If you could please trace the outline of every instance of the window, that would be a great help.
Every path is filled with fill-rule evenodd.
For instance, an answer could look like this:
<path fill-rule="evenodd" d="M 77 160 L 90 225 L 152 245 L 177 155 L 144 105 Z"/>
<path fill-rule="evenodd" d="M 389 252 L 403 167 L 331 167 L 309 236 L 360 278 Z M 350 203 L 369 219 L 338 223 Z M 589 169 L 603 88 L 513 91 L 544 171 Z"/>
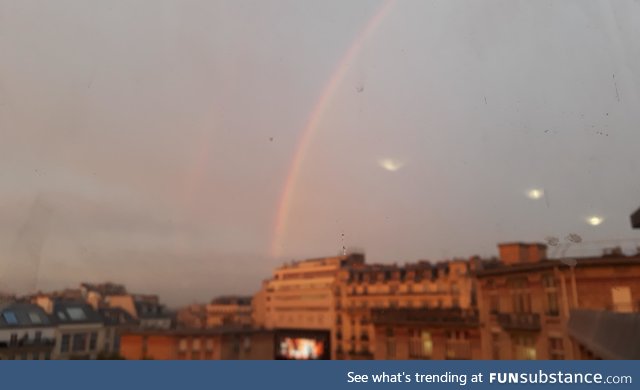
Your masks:
<path fill-rule="evenodd" d="M 97 336 L 98 336 L 97 332 L 93 332 L 90 334 L 89 349 L 91 351 L 95 351 L 97 347 Z"/>
<path fill-rule="evenodd" d="M 553 290 L 555 291 L 547 291 L 546 293 L 547 315 L 552 316 L 558 316 L 559 314 L 558 296 L 557 291 Z"/>
<path fill-rule="evenodd" d="M 388 338 L 386 341 L 386 359 L 395 359 L 396 355 L 396 349 L 395 340 L 392 336 L 392 338 Z"/>
<path fill-rule="evenodd" d="M 212 351 L 214 346 L 214 340 L 212 339 L 207 339 L 206 342 L 205 347 L 207 351 Z"/>
<path fill-rule="evenodd" d="M 489 297 L 490 314 L 495 314 L 499 313 L 500 309 L 499 304 L 499 297 L 497 293 L 492 293 Z"/>
<path fill-rule="evenodd" d="M 36 331 L 34 337 L 36 342 L 40 342 L 42 337 L 42 332 L 40 331 Z"/>
<path fill-rule="evenodd" d="M 34 352 L 32 355 L 32 359 L 35 360 L 39 360 L 40 358 L 40 356 L 38 352 Z"/>
<path fill-rule="evenodd" d="M 428 359 L 432 357 L 433 344 L 430 332 L 426 331 L 419 331 L 417 330 L 410 335 L 409 344 L 409 355 L 411 358 Z"/>
<path fill-rule="evenodd" d="M 18 341 L 18 335 L 16 333 L 12 333 L 10 336 L 10 345 L 16 345 Z"/>
<path fill-rule="evenodd" d="M 81 352 L 86 350 L 87 344 L 87 334 L 85 333 L 77 333 L 73 335 L 72 351 L 75 352 Z"/>
<path fill-rule="evenodd" d="M 66 334 L 64 334 L 63 336 L 62 334 L 61 340 L 60 351 L 63 353 L 69 352 L 70 346 L 70 335 Z"/>
<path fill-rule="evenodd" d="M 51 358 L 51 356 L 50 351 L 49 353 L 48 351 L 44 353 L 44 360 L 50 360 Z"/>
<path fill-rule="evenodd" d="M 195 351 L 200 351 L 201 345 L 201 340 L 197 338 L 192 340 L 192 350 Z"/>
<path fill-rule="evenodd" d="M 183 338 L 179 342 L 179 351 L 183 352 L 187 350 L 188 340 Z"/>
<path fill-rule="evenodd" d="M 32 324 L 40 324 L 42 323 L 42 319 L 38 313 L 34 312 L 30 312 L 29 311 L 28 316 Z"/>
<path fill-rule="evenodd" d="M 83 309 L 81 308 L 67 308 L 67 313 L 70 319 L 74 321 L 79 321 L 86 320 L 87 318 L 85 313 Z"/>
<path fill-rule="evenodd" d="M 542 282 L 545 293 L 545 308 L 547 316 L 559 316 L 559 304 L 557 288 L 557 284 L 554 275 L 550 274 L 547 274 L 542 276 Z"/>
<path fill-rule="evenodd" d="M 565 355 L 564 354 L 564 348 L 563 341 L 562 337 L 549 337 L 549 356 L 550 360 L 564 360 Z"/>
<path fill-rule="evenodd" d="M 14 325 L 18 324 L 18 322 L 15 313 L 11 311 L 6 311 L 2 313 L 2 315 L 5 321 L 8 325 Z"/>
<path fill-rule="evenodd" d="M 617 312 L 632 312 L 633 310 L 632 300 L 630 288 L 627 286 L 616 286 L 611 289 L 613 306 L 612 309 Z"/>
<path fill-rule="evenodd" d="M 536 341 L 534 336 L 526 335 L 514 336 L 514 340 L 515 358 L 518 360 L 536 360 L 537 357 L 537 353 L 535 345 Z"/>
<path fill-rule="evenodd" d="M 511 280 L 510 279 L 509 283 L 511 291 L 510 291 L 512 300 L 513 310 L 516 313 L 531 313 L 531 296 L 528 289 L 528 282 L 526 278 L 515 278 Z"/>
<path fill-rule="evenodd" d="M 501 359 L 501 355 L 500 334 L 499 332 L 492 332 L 491 336 L 492 346 L 492 359 L 496 360 L 500 360 Z"/>

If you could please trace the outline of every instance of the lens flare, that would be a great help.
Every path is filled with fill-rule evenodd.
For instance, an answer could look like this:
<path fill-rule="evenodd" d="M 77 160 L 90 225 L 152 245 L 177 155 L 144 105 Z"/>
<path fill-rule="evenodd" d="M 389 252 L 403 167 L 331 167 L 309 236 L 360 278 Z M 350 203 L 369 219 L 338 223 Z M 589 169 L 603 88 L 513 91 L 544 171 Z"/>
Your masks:
<path fill-rule="evenodd" d="M 397 171 L 402 168 L 404 164 L 400 161 L 389 158 L 379 159 L 378 163 L 382 168 L 388 171 L 393 172 Z"/>
<path fill-rule="evenodd" d="M 527 197 L 529 197 L 531 199 L 536 200 L 541 199 L 544 195 L 544 191 L 540 189 L 532 189 L 527 191 Z"/>
<path fill-rule="evenodd" d="M 599 216 L 591 216 L 587 218 L 587 223 L 588 223 L 593 226 L 597 226 L 601 224 L 604 220 L 605 219 Z"/>

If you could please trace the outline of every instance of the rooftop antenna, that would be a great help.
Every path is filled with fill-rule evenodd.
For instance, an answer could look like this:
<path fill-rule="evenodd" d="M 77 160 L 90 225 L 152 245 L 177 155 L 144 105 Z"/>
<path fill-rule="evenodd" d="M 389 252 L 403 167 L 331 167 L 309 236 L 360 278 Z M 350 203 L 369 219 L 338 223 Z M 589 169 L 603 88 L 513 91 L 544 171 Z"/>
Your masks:
<path fill-rule="evenodd" d="M 347 252 L 344 239 L 345 234 L 343 233 L 341 234 L 342 244 L 342 250 L 343 256 L 346 256 L 347 254 Z"/>

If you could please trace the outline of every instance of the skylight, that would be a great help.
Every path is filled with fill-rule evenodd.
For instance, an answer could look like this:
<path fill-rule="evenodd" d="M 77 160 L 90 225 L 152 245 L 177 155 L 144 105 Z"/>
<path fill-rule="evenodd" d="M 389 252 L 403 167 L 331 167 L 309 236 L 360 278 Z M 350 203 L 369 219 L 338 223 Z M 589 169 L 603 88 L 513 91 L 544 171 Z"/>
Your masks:
<path fill-rule="evenodd" d="M 30 320 L 32 324 L 40 324 L 43 322 L 41 317 L 40 316 L 37 312 L 29 312 L 28 315 Z"/>
<path fill-rule="evenodd" d="M 80 308 L 67 308 L 67 313 L 71 319 L 75 321 L 84 320 L 87 318 L 85 312 Z"/>
<path fill-rule="evenodd" d="M 15 325 L 19 323 L 18 322 L 15 313 L 11 311 L 4 311 L 2 315 L 7 324 L 11 325 Z"/>

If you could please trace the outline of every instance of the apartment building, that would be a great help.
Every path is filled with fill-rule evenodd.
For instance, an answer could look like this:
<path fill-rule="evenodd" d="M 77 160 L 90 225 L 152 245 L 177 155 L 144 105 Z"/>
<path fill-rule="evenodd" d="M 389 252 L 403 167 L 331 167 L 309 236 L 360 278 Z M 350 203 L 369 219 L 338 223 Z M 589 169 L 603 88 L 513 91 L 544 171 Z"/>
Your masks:
<path fill-rule="evenodd" d="M 263 287 L 253 298 L 253 316 L 255 325 L 271 329 L 287 329 L 294 333 L 302 331 L 326 331 L 326 335 L 309 333 L 309 339 L 323 345 L 328 338 L 332 359 L 372 359 L 376 349 L 376 334 L 372 320 L 372 309 L 414 308 L 424 310 L 428 308 L 468 308 L 474 305 L 474 282 L 470 275 L 474 261 L 458 260 L 433 264 L 426 261 L 402 265 L 368 265 L 362 254 L 352 254 L 347 256 L 307 260 L 285 265 L 275 270 L 273 278 L 264 282 Z"/>
<path fill-rule="evenodd" d="M 103 321 L 104 327 L 104 335 L 100 357 L 120 357 L 120 342 L 121 334 L 125 331 L 137 328 L 139 323 L 127 312 L 120 308 L 102 308 L 97 311 Z"/>
<path fill-rule="evenodd" d="M 206 327 L 209 328 L 221 326 L 229 326 L 233 325 L 248 326 L 252 324 L 252 298 L 244 296 L 222 296 L 214 299 L 206 306 Z"/>
<path fill-rule="evenodd" d="M 375 265 L 359 264 L 340 270 L 339 283 L 340 308 L 336 320 L 335 332 L 336 358 L 343 359 L 370 359 L 376 355 L 378 333 L 374 329 L 372 314 L 375 309 L 387 309 L 391 312 L 396 309 L 412 309 L 424 311 L 434 309 L 457 308 L 466 309 L 474 305 L 474 283 L 469 273 L 475 261 L 455 260 L 433 264 L 425 261 L 401 265 Z"/>
<path fill-rule="evenodd" d="M 51 359 L 55 341 L 55 325 L 44 310 L 37 305 L 26 303 L 13 303 L 0 304 L 0 360 L 47 360 Z"/>
<path fill-rule="evenodd" d="M 167 312 L 165 306 L 161 304 L 157 295 L 143 294 L 125 294 L 123 295 L 109 295 L 104 298 L 105 306 L 113 308 L 121 308 L 131 315 L 138 323 L 141 328 L 170 329 L 173 323 L 173 318 Z"/>
<path fill-rule="evenodd" d="M 55 322 L 55 346 L 53 352 L 53 359 L 74 359 L 91 360 L 96 359 L 101 351 L 104 344 L 105 330 L 102 317 L 88 304 L 84 302 L 60 301 L 54 301 L 52 307 L 51 317 Z"/>
<path fill-rule="evenodd" d="M 192 304 L 182 308 L 177 313 L 177 326 L 181 328 L 202 329 L 236 325 L 239 326 L 249 326 L 253 324 L 252 315 L 252 298 L 244 296 L 222 296 L 213 299 L 209 304 Z"/>
<path fill-rule="evenodd" d="M 309 331 L 313 334 L 319 335 L 319 341 L 323 344 L 328 341 L 328 348 L 332 350 L 331 357 L 335 358 L 335 339 L 337 315 L 340 309 L 339 271 L 358 265 L 364 264 L 364 256 L 359 254 L 313 259 L 294 262 L 278 267 L 274 272 L 272 278 L 264 282 L 262 290 L 253 297 L 253 308 L 256 313 L 254 317 L 255 325 L 266 329 L 289 330 L 293 333 L 291 339 L 302 331 Z"/>
<path fill-rule="evenodd" d="M 374 359 L 379 360 L 399 360 L 420 359 L 455 360 L 482 359 L 482 353 L 480 331 L 480 324 L 477 311 L 473 309 L 449 308 L 405 308 L 401 309 L 373 309 L 371 313 L 376 342 Z"/>
<path fill-rule="evenodd" d="M 220 327 L 212 329 L 134 330 L 124 332 L 121 337 L 121 355 L 127 359 L 134 360 L 150 359 L 159 360 L 266 360 L 273 359 L 275 346 L 274 333 L 270 331 L 249 328 L 227 327 Z"/>
<path fill-rule="evenodd" d="M 595 353 L 598 345 L 621 343 L 610 338 L 606 343 L 588 328 L 598 326 L 598 321 L 606 321 L 611 330 L 630 329 L 624 323 L 626 318 L 631 318 L 638 309 L 640 298 L 640 256 L 625 256 L 619 251 L 613 251 L 601 257 L 553 260 L 547 259 L 545 244 L 509 243 L 499 245 L 500 258 L 497 262 L 486 263 L 476 272 L 483 359 L 578 359 L 608 356 Z M 631 332 L 640 330 L 631 321 Z M 607 315 L 615 312 L 623 314 L 616 316 Z"/>
<path fill-rule="evenodd" d="M 177 327 L 179 328 L 198 329 L 202 329 L 206 328 L 207 320 L 207 313 L 205 304 L 191 304 L 181 308 L 177 311 L 176 315 Z"/>

